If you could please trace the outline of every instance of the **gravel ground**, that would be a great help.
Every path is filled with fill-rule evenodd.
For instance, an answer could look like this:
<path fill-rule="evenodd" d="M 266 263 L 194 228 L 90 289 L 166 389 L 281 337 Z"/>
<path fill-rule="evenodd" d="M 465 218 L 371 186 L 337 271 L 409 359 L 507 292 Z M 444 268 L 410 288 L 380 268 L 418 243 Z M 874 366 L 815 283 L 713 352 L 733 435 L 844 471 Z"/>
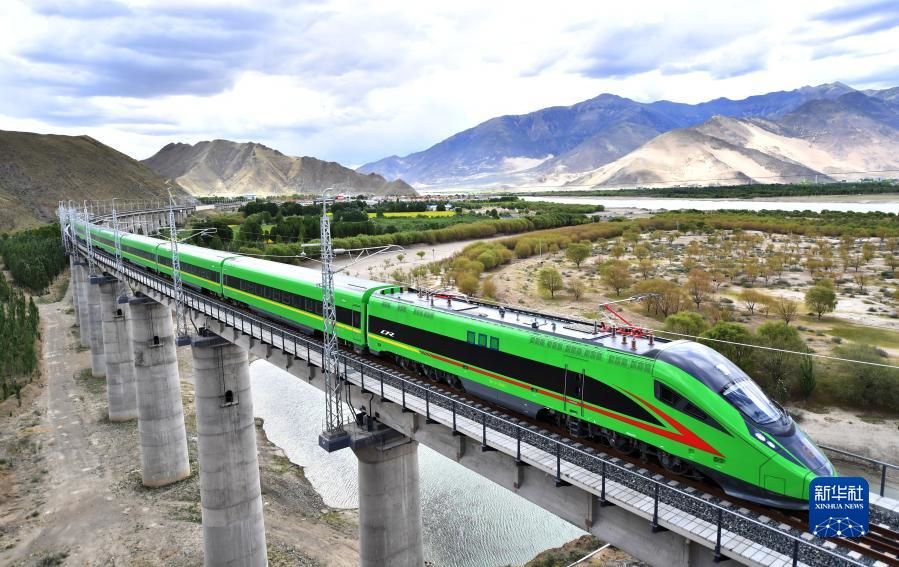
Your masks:
<path fill-rule="evenodd" d="M 106 416 L 105 380 L 90 376 L 89 352 L 79 348 L 69 292 L 62 302 L 41 304 L 43 355 L 41 378 L 24 389 L 21 408 L 12 399 L 0 406 L 0 565 L 93 565 L 190 566 L 203 564 L 192 362 L 189 347 L 179 352 L 182 392 L 193 475 L 184 481 L 159 489 L 143 488 L 140 478 L 139 436 L 136 422 L 111 423 Z M 305 478 L 302 468 L 290 463 L 281 450 L 266 439 L 259 420 L 256 428 L 270 565 L 354 565 L 358 564 L 357 513 L 329 509 Z"/>

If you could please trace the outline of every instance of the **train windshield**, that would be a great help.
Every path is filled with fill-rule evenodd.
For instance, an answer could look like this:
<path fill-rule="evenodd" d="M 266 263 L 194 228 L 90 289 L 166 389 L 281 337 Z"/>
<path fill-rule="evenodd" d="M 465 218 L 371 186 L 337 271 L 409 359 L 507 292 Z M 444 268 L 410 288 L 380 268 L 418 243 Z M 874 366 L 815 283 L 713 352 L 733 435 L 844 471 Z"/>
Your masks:
<path fill-rule="evenodd" d="M 820 450 L 802 431 L 797 428 L 794 435 L 780 439 L 784 447 L 818 475 L 827 476 L 832 476 L 834 472 L 833 466 Z"/>
<path fill-rule="evenodd" d="M 744 414 L 755 422 L 762 425 L 773 423 L 779 420 L 782 416 L 780 411 L 767 397 L 753 381 L 747 379 L 729 384 L 722 392 L 723 397 Z"/>
<path fill-rule="evenodd" d="M 694 377 L 714 392 L 720 392 L 729 403 L 758 424 L 771 424 L 781 419 L 784 415 L 767 397 L 742 369 L 720 353 L 705 345 L 689 341 L 678 341 L 661 350 L 658 355 L 657 360 L 672 364 Z"/>
<path fill-rule="evenodd" d="M 745 372 L 726 357 L 709 347 L 699 343 L 687 341 L 674 343 L 660 351 L 657 360 L 674 365 L 703 383 L 714 392 L 720 392 L 724 387 L 733 382 L 750 379 Z"/>

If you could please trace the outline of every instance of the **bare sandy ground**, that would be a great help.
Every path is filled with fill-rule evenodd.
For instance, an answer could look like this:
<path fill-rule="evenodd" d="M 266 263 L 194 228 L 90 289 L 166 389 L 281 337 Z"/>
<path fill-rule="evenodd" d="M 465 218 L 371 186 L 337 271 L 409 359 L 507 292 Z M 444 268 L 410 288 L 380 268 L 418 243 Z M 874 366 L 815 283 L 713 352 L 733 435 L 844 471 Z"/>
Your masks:
<path fill-rule="evenodd" d="M 0 565 L 121 565 L 160 566 L 203 565 L 200 516 L 193 378 L 189 347 L 178 354 L 193 476 L 172 486 L 150 490 L 141 486 L 137 422 L 113 423 L 106 418 L 105 380 L 89 377 L 89 353 L 78 347 L 68 296 L 66 301 L 40 305 L 44 354 L 41 380 L 25 389 L 21 409 L 10 399 L 0 406 Z M 261 423 L 256 423 L 270 565 L 356 565 L 358 561 L 356 512 L 329 510 L 305 478 L 301 467 L 294 466 L 262 433 Z"/>
<path fill-rule="evenodd" d="M 385 260 L 389 262 L 388 273 L 398 268 L 408 270 L 413 267 L 448 258 L 470 244 L 483 241 L 487 242 L 507 238 L 511 235 L 504 234 L 488 238 L 438 244 L 419 244 L 407 246 L 404 250 L 398 250 L 367 257 L 355 262 L 345 256 L 338 256 L 335 262 L 335 266 L 342 268 L 352 263 L 352 265 L 344 269 L 346 274 L 364 278 L 374 278 L 381 271 L 385 270 Z M 318 268 L 319 264 L 309 263 L 309 267 Z M 404 256 L 401 262 L 396 256 L 401 254 Z M 418 257 L 418 252 L 425 252 L 422 257 Z"/>
<path fill-rule="evenodd" d="M 899 464 L 899 418 L 877 418 L 866 416 L 861 417 L 852 412 L 836 408 L 828 408 L 822 413 L 801 410 L 801 426 L 816 442 L 867 457 Z"/>

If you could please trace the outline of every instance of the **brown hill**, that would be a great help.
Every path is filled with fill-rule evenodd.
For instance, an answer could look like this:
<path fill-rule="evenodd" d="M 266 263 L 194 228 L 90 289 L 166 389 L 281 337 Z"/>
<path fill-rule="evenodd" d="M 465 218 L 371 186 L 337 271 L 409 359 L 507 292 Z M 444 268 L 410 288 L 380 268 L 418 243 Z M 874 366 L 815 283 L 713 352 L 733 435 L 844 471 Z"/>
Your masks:
<path fill-rule="evenodd" d="M 875 172 L 894 172 L 899 169 L 899 123 L 899 115 L 887 104 L 858 93 L 851 93 L 832 101 L 813 101 L 776 120 L 727 118 L 718 116 L 696 127 L 673 130 L 657 137 L 632 152 L 573 181 L 571 185 L 620 186 L 724 185 L 744 182 L 772 183 L 809 181 L 848 180 L 884 175 Z"/>
<path fill-rule="evenodd" d="M 228 196 L 248 194 L 274 195 L 319 193 L 330 186 L 338 191 L 350 194 L 414 195 L 414 189 L 401 180 L 389 182 L 378 174 L 362 174 L 334 162 L 328 162 L 309 157 L 292 157 L 257 143 L 240 143 L 224 140 L 203 141 L 194 145 L 179 143 L 167 144 L 158 153 L 142 162 L 160 174 L 175 179 L 180 185 L 195 195 L 211 195 Z"/>
<path fill-rule="evenodd" d="M 167 198 L 165 180 L 141 163 L 87 136 L 66 136 L 7 131 L 0 131 L 0 231 L 15 230 L 54 220 L 59 201 L 71 199 L 75 201 L 120 198 L 128 200 L 158 198 Z M 187 197 L 179 187 L 175 196 Z"/>

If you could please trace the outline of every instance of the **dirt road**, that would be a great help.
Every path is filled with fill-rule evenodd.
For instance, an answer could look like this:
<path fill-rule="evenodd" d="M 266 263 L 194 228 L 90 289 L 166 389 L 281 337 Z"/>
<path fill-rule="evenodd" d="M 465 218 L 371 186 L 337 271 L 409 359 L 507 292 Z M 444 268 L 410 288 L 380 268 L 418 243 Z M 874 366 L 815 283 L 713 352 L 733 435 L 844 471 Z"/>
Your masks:
<path fill-rule="evenodd" d="M 21 409 L 8 399 L 0 409 L 0 565 L 203 565 L 196 449 L 196 432 L 190 347 L 178 352 L 182 391 L 193 475 L 187 479 L 162 489 L 146 489 L 141 485 L 137 422 L 113 423 L 107 419 L 105 381 L 90 376 L 89 353 L 79 348 L 68 296 L 65 301 L 40 305 L 44 356 L 41 382 L 28 388 Z M 328 509 L 306 479 L 301 468 L 294 465 L 262 433 L 261 422 L 256 425 L 270 565 L 357 565 L 356 513 Z"/>

